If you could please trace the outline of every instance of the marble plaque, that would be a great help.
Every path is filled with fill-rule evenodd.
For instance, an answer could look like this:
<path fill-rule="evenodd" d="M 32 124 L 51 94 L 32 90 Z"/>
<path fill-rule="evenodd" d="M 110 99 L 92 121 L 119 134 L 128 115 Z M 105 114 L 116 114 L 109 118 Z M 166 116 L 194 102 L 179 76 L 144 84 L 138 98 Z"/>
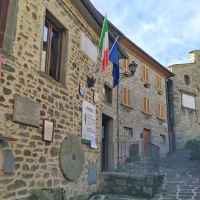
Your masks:
<path fill-rule="evenodd" d="M 20 96 L 21 95 L 15 94 L 14 102 L 14 106 L 13 121 L 16 122 L 32 126 L 39 127 L 40 121 L 40 103 L 38 102 L 36 102 L 28 98 Z"/>

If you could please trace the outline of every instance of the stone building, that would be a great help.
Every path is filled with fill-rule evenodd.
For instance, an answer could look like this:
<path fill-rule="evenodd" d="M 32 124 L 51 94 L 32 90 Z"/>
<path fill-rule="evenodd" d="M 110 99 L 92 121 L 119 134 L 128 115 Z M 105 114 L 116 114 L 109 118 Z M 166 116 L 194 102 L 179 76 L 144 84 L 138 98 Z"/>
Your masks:
<path fill-rule="evenodd" d="M 147 143 L 150 142 L 160 147 L 160 155 L 166 155 L 169 151 L 168 124 L 166 93 L 166 81 L 171 77 L 175 75 L 159 63 L 130 40 L 122 33 L 111 24 L 111 28 L 110 29 L 114 35 L 120 35 L 120 42 L 122 46 L 128 53 L 129 59 L 120 59 L 121 76 L 118 88 L 118 127 L 119 125 L 118 140 L 121 142 L 128 142 L 126 143 L 121 143 L 126 147 L 133 144 L 135 146 L 129 147 L 142 156 L 146 156 L 148 151 L 147 147 Z M 133 76 L 127 78 L 124 74 L 129 71 L 128 66 L 133 61 L 138 64 L 137 70 Z M 127 151 L 118 153 L 121 154 L 123 161 L 132 153 Z M 125 147 L 121 147 L 122 150 Z"/>
<path fill-rule="evenodd" d="M 101 163 L 105 164 L 108 169 L 114 168 L 114 154 L 113 149 L 106 149 L 104 157 L 100 158 L 100 143 L 102 136 L 102 125 L 106 123 L 109 131 L 108 141 L 117 141 L 117 89 L 113 90 L 110 102 L 105 96 L 105 85 L 112 85 L 111 64 L 106 73 L 99 75 L 93 88 L 87 88 L 87 78 L 95 77 L 101 64 L 95 65 L 95 55 L 103 22 L 92 5 L 88 0 L 77 1 L 73 0 L 50 0 L 2 0 L 0 8 L 1 19 L 0 26 L 0 52 L 3 56 L 2 63 L 0 104 L 1 108 L 0 126 L 0 164 L 1 168 L 0 175 L 0 199 L 19 199 L 36 198 L 48 199 L 59 198 L 63 196 L 67 199 L 77 198 L 84 199 L 83 195 L 97 191 L 99 181 L 98 176 L 101 170 Z M 96 117 L 94 123 L 96 127 L 96 136 L 97 148 L 91 148 L 84 140 L 82 133 L 82 108 L 83 99 L 96 108 Z M 80 96 L 79 83 L 84 83 L 86 87 L 84 96 Z M 45 141 L 48 135 L 51 139 L 52 121 L 54 125 L 54 134 L 53 141 Z M 99 94 L 99 102 L 95 104 L 93 98 L 94 90 Z M 119 55 L 123 58 L 127 58 L 127 54 L 121 48 Z M 110 33 L 110 46 L 114 42 L 114 38 Z M 46 124 L 44 129 L 43 119 L 51 121 Z M 50 134 L 44 136 L 44 132 Z M 68 177 L 72 177 L 69 181 Z"/>
<path fill-rule="evenodd" d="M 169 88 L 169 117 L 171 128 L 170 135 L 171 133 L 171 144 L 172 150 L 183 148 L 187 140 L 196 138 L 198 139 L 200 138 L 199 133 L 199 129 L 200 123 L 199 119 L 200 99 L 199 95 L 200 89 L 200 79 L 199 81 L 200 73 L 200 50 L 195 50 L 190 52 L 190 63 L 176 64 L 172 65 L 167 68 L 176 75 L 168 82 Z"/>

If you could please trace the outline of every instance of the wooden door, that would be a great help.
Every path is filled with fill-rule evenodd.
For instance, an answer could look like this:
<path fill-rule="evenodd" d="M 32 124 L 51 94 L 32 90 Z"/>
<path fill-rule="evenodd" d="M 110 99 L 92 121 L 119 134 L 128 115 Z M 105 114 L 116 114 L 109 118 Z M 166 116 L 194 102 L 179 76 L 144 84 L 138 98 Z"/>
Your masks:
<path fill-rule="evenodd" d="M 149 130 L 145 129 L 144 130 L 143 134 L 144 144 L 144 156 L 147 156 L 148 152 L 148 148 L 149 134 Z"/>

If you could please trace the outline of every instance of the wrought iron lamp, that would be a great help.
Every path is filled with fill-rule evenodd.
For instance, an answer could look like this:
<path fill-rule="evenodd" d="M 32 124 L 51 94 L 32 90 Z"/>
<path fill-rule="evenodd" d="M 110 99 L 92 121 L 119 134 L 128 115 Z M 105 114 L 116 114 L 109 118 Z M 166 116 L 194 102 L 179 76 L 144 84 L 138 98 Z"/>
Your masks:
<path fill-rule="evenodd" d="M 138 65 L 133 61 L 132 62 L 129 66 L 130 71 L 132 76 L 133 76 L 136 70 Z"/>
<path fill-rule="evenodd" d="M 121 77 L 122 75 L 126 77 L 130 77 L 133 76 L 137 68 L 138 64 L 136 64 L 133 60 L 132 62 L 128 67 L 130 71 L 131 72 L 128 72 L 120 73 Z"/>

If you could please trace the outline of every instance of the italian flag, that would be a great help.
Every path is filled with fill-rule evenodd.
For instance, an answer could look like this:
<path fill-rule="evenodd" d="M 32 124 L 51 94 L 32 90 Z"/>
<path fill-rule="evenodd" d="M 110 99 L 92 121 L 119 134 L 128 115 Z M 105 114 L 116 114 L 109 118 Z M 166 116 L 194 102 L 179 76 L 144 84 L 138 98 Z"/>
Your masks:
<path fill-rule="evenodd" d="M 107 16 L 105 15 L 103 26 L 101 34 L 101 36 L 99 44 L 99 49 L 102 50 L 102 71 L 105 72 L 107 67 L 108 67 L 109 59 L 109 49 L 108 34 L 108 27 Z"/>

